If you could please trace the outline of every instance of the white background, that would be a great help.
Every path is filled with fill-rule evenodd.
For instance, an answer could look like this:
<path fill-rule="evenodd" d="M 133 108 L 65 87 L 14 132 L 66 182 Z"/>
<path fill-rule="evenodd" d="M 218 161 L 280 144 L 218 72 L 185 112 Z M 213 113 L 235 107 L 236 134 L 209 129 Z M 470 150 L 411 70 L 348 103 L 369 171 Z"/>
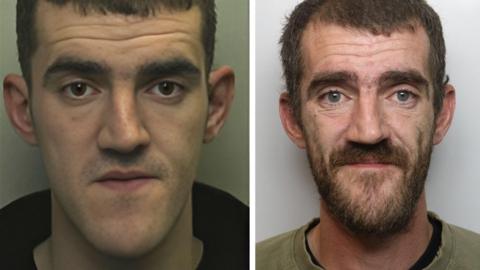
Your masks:
<path fill-rule="evenodd" d="M 256 237 L 257 241 L 298 227 L 319 215 L 319 198 L 310 173 L 305 153 L 294 146 L 285 135 L 278 116 L 278 97 L 284 88 L 281 71 L 278 40 L 287 15 L 300 0 L 263 0 L 256 2 L 256 75 Z M 442 20 L 447 49 L 447 71 L 457 91 L 457 106 L 453 123 L 445 139 L 439 146 L 435 147 L 426 188 L 428 208 L 438 214 L 445 220 L 480 233 L 480 177 L 478 172 L 480 167 L 480 49 L 480 1 L 470 0 L 437 0 L 429 2 L 439 14 Z"/>

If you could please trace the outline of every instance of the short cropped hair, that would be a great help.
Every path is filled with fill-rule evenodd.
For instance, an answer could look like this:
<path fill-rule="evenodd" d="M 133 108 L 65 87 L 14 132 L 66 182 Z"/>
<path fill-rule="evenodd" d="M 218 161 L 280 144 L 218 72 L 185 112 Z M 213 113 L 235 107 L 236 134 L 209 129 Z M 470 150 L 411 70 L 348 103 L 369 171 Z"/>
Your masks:
<path fill-rule="evenodd" d="M 447 83 L 449 78 L 445 76 L 445 58 L 446 50 L 440 18 L 432 8 L 423 0 L 305 0 L 296 7 L 288 18 L 280 40 L 283 71 L 287 89 L 295 115 L 300 120 L 300 84 L 304 67 L 302 58 L 301 43 L 302 37 L 308 23 L 315 19 L 322 23 L 340 25 L 338 26 L 368 31 L 375 35 L 384 35 L 389 36 L 392 32 L 405 30 L 413 32 L 420 26 L 424 28 L 429 39 L 429 55 L 428 60 L 430 77 L 432 81 L 434 93 L 433 98 L 433 104 L 435 115 L 441 110 L 444 96 L 443 88 Z"/>
<path fill-rule="evenodd" d="M 155 15 L 159 10 L 177 11 L 188 10 L 194 6 L 199 6 L 202 16 L 202 40 L 205 56 L 205 67 L 208 73 L 212 66 L 214 55 L 216 24 L 216 19 L 215 4 L 214 0 L 137 0 L 133 1 L 129 0 L 40 0 L 48 2 L 58 6 L 63 6 L 71 3 L 81 14 L 86 15 L 90 12 L 99 12 L 103 14 L 109 14 L 107 13 L 146 17 Z M 35 25 L 36 10 L 39 0 L 18 0 L 17 3 L 17 22 L 16 24 L 18 55 L 22 73 L 31 90 L 31 60 L 38 46 L 38 40 Z"/>

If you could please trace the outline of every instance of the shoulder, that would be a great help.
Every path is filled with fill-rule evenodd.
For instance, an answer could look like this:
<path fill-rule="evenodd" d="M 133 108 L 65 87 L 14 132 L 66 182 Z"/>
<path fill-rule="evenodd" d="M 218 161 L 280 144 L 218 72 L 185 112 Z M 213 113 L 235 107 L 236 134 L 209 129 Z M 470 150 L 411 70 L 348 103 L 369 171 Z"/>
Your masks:
<path fill-rule="evenodd" d="M 451 236 L 452 246 L 453 251 L 450 265 L 451 269 L 480 269 L 480 235 L 471 231 L 443 222 L 445 228 Z"/>
<path fill-rule="evenodd" d="M 216 225 L 226 225 L 235 226 L 235 228 L 239 229 L 237 225 L 248 225 L 249 221 L 249 210 L 246 205 L 228 193 L 208 185 L 196 182 L 193 187 L 192 197 L 193 209 L 193 214 L 194 224 L 200 226 L 200 227 L 194 229 L 202 229 L 202 225 L 206 225 L 204 221 L 208 223 L 209 227 L 204 229 L 210 229 Z"/>
<path fill-rule="evenodd" d="M 0 210 L 0 235 L 4 240 L 7 237 L 19 241 L 23 239 L 34 239 L 39 237 L 48 236 L 50 233 L 50 192 L 46 190 L 39 192 L 33 193 L 18 199 L 12 202 Z M 31 233 L 32 228 L 36 233 Z"/>
<path fill-rule="evenodd" d="M 260 242 L 256 246 L 256 265 L 258 269 L 297 269 L 294 258 L 295 256 L 295 239 L 299 233 L 303 231 L 303 227 L 276 236 Z"/>
<path fill-rule="evenodd" d="M 15 266 L 8 269 L 28 269 L 32 260 L 32 249 L 50 235 L 50 191 L 42 191 L 28 195 L 17 200 L 0 209 L 0 261 L 2 261 L 2 266 L 9 265 Z"/>
<path fill-rule="evenodd" d="M 194 235 L 202 241 L 204 246 L 204 251 L 200 269 L 248 269 L 249 261 L 249 210 L 247 206 L 231 195 L 225 192 L 210 186 L 196 182 L 192 192 Z"/>
<path fill-rule="evenodd" d="M 195 182 L 193 188 L 192 197 L 193 195 L 193 201 L 199 203 L 197 206 L 201 206 L 196 210 L 203 210 L 207 211 L 214 210 L 220 211 L 235 210 L 234 215 L 242 214 L 242 218 L 246 213 L 248 216 L 248 207 L 243 203 L 230 194 L 226 192 L 208 185 L 199 182 Z"/>
<path fill-rule="evenodd" d="M 480 235 L 473 232 L 448 223 L 440 219 L 436 214 L 429 212 L 429 216 L 440 222 L 442 226 L 441 241 L 441 246 L 436 257 L 432 263 L 427 269 L 444 269 L 448 270 L 467 269 L 480 269 Z"/>

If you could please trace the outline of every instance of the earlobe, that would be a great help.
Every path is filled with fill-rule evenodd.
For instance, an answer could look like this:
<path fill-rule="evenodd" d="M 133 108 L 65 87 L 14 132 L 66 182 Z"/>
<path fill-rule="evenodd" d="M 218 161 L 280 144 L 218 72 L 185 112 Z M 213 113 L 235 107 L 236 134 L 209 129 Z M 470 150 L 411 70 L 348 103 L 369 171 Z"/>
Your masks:
<path fill-rule="evenodd" d="M 438 114 L 435 121 L 435 130 L 433 138 L 433 144 L 439 144 L 442 140 L 446 134 L 449 128 L 453 118 L 455 107 L 456 100 L 455 93 L 455 89 L 452 85 L 448 84 L 444 87 L 444 96 L 442 108 Z"/>
<path fill-rule="evenodd" d="M 29 102 L 30 102 L 28 88 L 24 78 L 18 75 L 10 74 L 5 77 L 3 84 L 4 91 L 3 91 L 6 110 L 11 123 L 20 136 L 28 143 L 34 145 L 37 143 L 30 111 Z"/>
<path fill-rule="evenodd" d="M 304 137 L 303 130 L 298 122 L 298 120 L 295 114 L 294 109 L 291 104 L 290 95 L 286 92 L 281 94 L 279 101 L 279 110 L 281 121 L 285 131 L 290 139 L 300 148 L 306 148 L 306 143 Z"/>
<path fill-rule="evenodd" d="M 207 143 L 211 141 L 216 137 L 223 125 L 227 117 L 234 95 L 234 84 L 235 78 L 233 70 L 230 67 L 224 66 L 215 70 L 210 73 L 209 82 L 210 87 L 209 100 L 208 117 L 203 142 Z"/>

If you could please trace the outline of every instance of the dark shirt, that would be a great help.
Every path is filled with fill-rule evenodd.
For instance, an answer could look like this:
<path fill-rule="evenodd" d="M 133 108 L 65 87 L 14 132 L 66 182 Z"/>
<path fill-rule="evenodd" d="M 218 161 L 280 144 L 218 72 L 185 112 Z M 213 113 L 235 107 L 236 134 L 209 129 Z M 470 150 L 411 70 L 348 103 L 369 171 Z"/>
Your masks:
<path fill-rule="evenodd" d="M 229 194 L 215 188 L 196 182 L 193 187 L 192 199 L 193 209 L 193 234 L 203 242 L 203 255 L 198 269 L 222 269 L 241 270 L 249 268 L 249 208 Z M 33 258 L 33 249 L 51 235 L 51 220 L 50 191 L 46 190 L 25 196 L 11 203 L 0 210 L 0 269 L 31 270 L 36 270 Z"/>

